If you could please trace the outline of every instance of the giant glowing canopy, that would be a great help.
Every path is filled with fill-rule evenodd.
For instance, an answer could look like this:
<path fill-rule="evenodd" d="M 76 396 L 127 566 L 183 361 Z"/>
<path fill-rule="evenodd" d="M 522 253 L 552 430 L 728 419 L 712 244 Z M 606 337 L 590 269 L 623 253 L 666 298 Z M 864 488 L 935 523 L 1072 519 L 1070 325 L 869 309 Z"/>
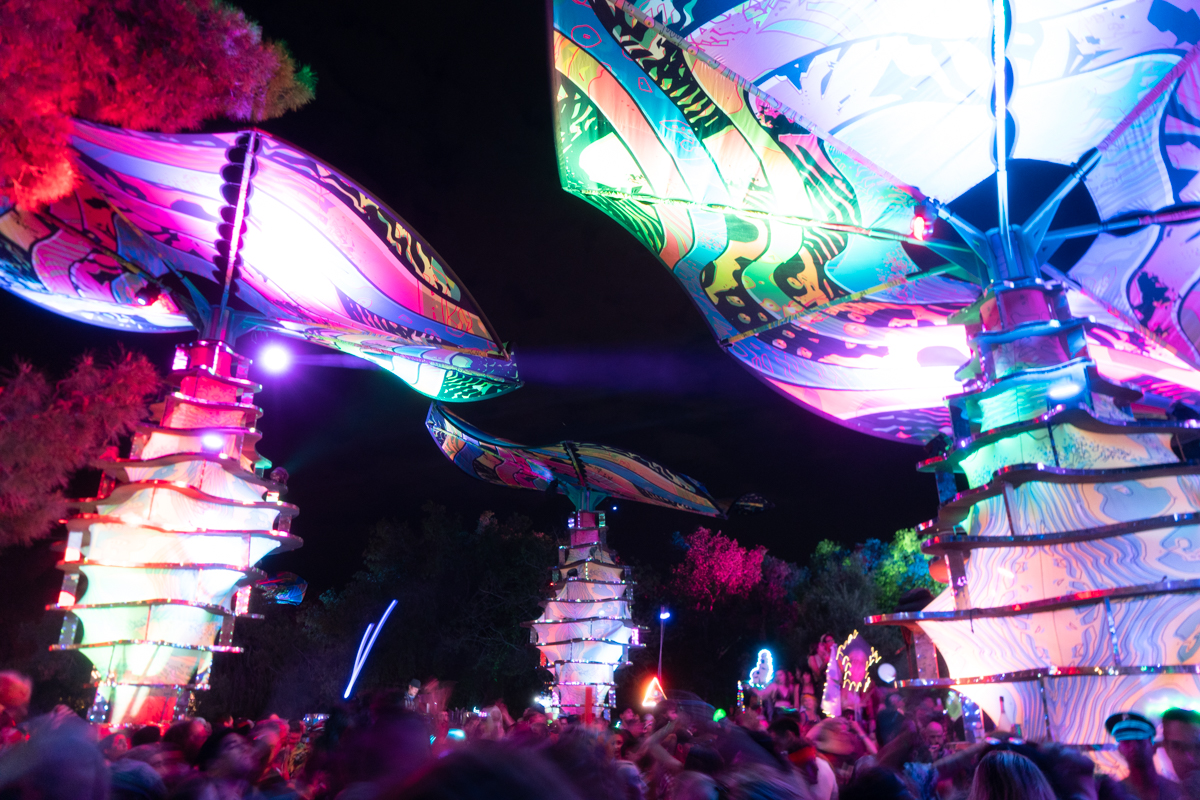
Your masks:
<path fill-rule="evenodd" d="M 553 52 L 559 164 L 563 186 L 611 215 L 656 254 L 689 293 L 723 346 L 774 387 L 804 406 L 861 430 L 889 438 L 926 440 L 951 426 L 942 400 L 975 376 L 965 326 L 978 323 L 971 308 L 989 281 L 1006 278 L 1001 242 L 980 233 L 1010 212 L 990 188 L 992 223 L 967 224 L 971 187 L 1007 180 L 1009 162 L 1074 173 L 1093 224 L 1049 230 L 1063 197 L 1077 187 L 1070 181 L 1036 213 L 1011 220 L 1021 244 L 1052 278 L 1063 242 L 1078 242 L 1075 255 L 1059 259 L 1088 350 L 1107 377 L 1141 388 L 1150 404 L 1200 400 L 1200 301 L 1195 236 L 1200 224 L 1200 82 L 1193 3 L 1158 0 L 1112 4 L 1010 0 L 1001 11 L 1008 30 L 999 78 L 994 67 L 994 3 L 981 0 L 833 0 L 823 3 L 554 0 Z M 996 126 L 991 98 L 997 81 L 1004 89 L 1005 125 Z"/>
<path fill-rule="evenodd" d="M 560 493 L 567 495 L 583 511 L 590 511 L 606 497 L 667 507 L 712 516 L 723 516 L 715 501 L 701 484 L 688 476 L 677 473 L 634 453 L 602 445 L 566 441 L 539 447 L 525 446 L 481 432 L 436 403 L 431 406 L 426 422 L 428 430 L 444 454 L 463 471 L 478 479 L 505 486 L 543 491 L 554 485 Z"/>
<path fill-rule="evenodd" d="M 80 190 L 43 210 L 25 211 L 0 205 L 0 286 L 57 313 L 101 326 L 142 331 L 167 331 L 204 326 L 224 300 L 232 313 L 231 330 L 261 329 L 301 338 L 361 357 L 395 373 L 419 391 L 442 400 L 466 402 L 519 387 L 515 363 L 462 284 L 438 254 L 404 220 L 348 178 L 316 158 L 262 131 L 190 135 L 140 133 L 77 122 L 72 140 L 82 178 Z M 226 281 L 231 251 L 236 269 Z"/>

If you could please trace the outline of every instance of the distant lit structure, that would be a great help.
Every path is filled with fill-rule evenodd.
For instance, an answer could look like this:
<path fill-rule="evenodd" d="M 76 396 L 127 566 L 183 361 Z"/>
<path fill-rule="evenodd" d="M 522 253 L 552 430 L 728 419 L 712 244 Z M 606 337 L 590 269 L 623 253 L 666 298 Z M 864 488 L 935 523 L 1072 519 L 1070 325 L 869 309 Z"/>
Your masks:
<path fill-rule="evenodd" d="M 582 716 L 590 706 L 593 717 L 606 717 L 614 705 L 615 670 L 628 664 L 630 648 L 641 646 L 640 630 L 631 619 L 632 588 L 629 567 L 617 564 L 607 545 L 604 512 L 578 511 L 568 520 L 570 543 L 559 547 L 559 563 L 552 571 L 552 596 L 544 603 L 542 615 L 530 624 L 533 642 L 541 652 L 543 660 L 554 675 L 554 688 L 561 714 Z"/>
<path fill-rule="evenodd" d="M 528 624 L 532 639 L 555 678 L 551 691 L 562 714 L 607 718 L 614 703 L 615 670 L 628 663 L 629 648 L 641 646 L 640 629 L 631 622 L 632 583 L 628 567 L 618 564 L 607 544 L 605 513 L 596 510 L 609 498 L 646 503 L 712 516 L 723 516 L 708 492 L 696 481 L 632 453 L 598 444 L 564 442 L 543 446 L 525 446 L 481 432 L 436 403 L 430 409 L 425 425 L 441 450 L 453 463 L 472 476 L 499 485 L 545 491 L 552 487 L 572 500 L 577 510 L 568 520 L 569 542 L 559 547 L 558 564 L 552 568 L 550 593 L 541 616 Z M 659 611 L 660 625 L 671 615 L 664 606 Z"/>

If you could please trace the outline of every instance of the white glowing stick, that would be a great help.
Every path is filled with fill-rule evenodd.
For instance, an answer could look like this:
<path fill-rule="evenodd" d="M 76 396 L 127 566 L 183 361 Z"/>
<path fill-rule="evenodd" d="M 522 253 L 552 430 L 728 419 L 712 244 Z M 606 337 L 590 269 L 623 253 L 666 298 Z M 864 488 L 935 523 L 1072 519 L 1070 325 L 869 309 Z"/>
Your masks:
<path fill-rule="evenodd" d="M 397 601 L 393 600 L 385 611 L 377 625 L 370 624 L 365 632 L 356 657 L 350 680 L 344 694 L 344 699 L 348 699 L 364 664 L 381 630 L 393 609 L 397 605 Z"/>

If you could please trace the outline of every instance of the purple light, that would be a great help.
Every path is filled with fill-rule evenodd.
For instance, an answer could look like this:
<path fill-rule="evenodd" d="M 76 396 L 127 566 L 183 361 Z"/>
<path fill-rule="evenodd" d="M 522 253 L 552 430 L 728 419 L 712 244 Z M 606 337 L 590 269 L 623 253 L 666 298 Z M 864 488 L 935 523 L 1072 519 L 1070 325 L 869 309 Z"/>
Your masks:
<path fill-rule="evenodd" d="M 202 445 L 206 450 L 213 451 L 218 451 L 222 449 L 225 439 L 221 434 L 210 433 L 202 435 L 201 440 Z"/>
<path fill-rule="evenodd" d="M 285 348 L 277 344 L 270 344 L 262 349 L 259 354 L 259 362 L 267 372 L 278 374 L 287 370 L 291 364 L 292 360 L 291 353 Z"/>

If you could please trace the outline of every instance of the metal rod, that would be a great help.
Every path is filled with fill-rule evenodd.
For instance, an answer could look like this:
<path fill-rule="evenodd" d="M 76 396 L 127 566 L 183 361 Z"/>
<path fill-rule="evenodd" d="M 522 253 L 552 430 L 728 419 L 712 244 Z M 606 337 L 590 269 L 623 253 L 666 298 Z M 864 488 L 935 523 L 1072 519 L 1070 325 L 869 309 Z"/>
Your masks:
<path fill-rule="evenodd" d="M 1122 220 L 1108 221 L 1051 231 L 1043 237 L 1043 241 L 1053 241 L 1090 236 L 1107 232 L 1159 224 L 1174 224 L 1200 219 L 1200 207 L 1190 207 L 1188 208 L 1166 211 L 1161 211 Z"/>
<path fill-rule="evenodd" d="M 999 233 L 1007 267 L 1007 277 L 1014 277 L 1013 269 L 1017 270 L 1018 276 L 1022 271 L 1021 266 L 1016 260 L 1011 239 L 1011 225 L 1009 215 L 1007 159 L 1007 133 L 1005 32 L 1006 26 L 1004 0 L 993 0 L 993 35 L 995 139 L 996 145 L 997 185 L 999 216 Z"/>
<path fill-rule="evenodd" d="M 226 333 L 227 305 L 234 273 L 236 259 L 241 245 L 241 229 L 245 219 L 245 209 L 258 134 L 254 129 L 250 133 L 245 154 L 235 210 L 224 284 L 219 309 L 212 322 L 216 327 L 212 337 L 224 340 Z"/>

